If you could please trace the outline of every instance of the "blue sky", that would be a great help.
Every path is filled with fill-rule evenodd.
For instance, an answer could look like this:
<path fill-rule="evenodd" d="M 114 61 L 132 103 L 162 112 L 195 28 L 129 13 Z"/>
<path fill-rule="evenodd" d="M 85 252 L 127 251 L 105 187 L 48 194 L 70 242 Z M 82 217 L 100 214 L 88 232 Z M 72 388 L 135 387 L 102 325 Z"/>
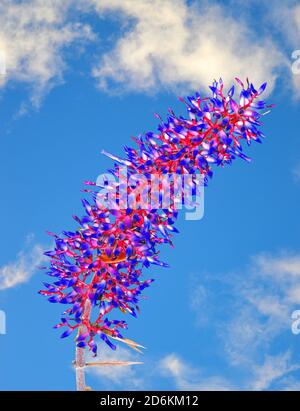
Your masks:
<path fill-rule="evenodd" d="M 300 74 L 293 70 L 291 53 L 300 48 L 300 2 L 288 1 L 271 8 L 267 2 L 254 0 L 246 6 L 240 1 L 213 2 L 156 0 L 150 3 L 145 0 L 75 1 L 54 1 L 45 6 L 43 1 L 14 2 L 5 0 L 0 6 L 0 50 L 6 59 L 6 75 L 1 77 L 0 139 L 1 143 L 0 175 L 2 192 L 1 211 L 2 239 L 0 253 L 0 309 L 6 313 L 6 335 L 0 335 L 0 390 L 74 390 L 74 374 L 71 364 L 74 357 L 73 339 L 59 340 L 59 332 L 52 329 L 63 309 L 49 303 L 37 293 L 46 277 L 37 267 L 43 263 L 42 252 L 52 245 L 46 230 L 58 233 L 76 227 L 71 214 L 81 214 L 83 180 L 93 180 L 111 166 L 110 160 L 101 154 L 102 148 L 121 156 L 123 145 L 130 144 L 130 137 L 158 127 L 154 112 L 165 115 L 169 106 L 182 115 L 185 109 L 176 97 L 199 89 L 203 92 L 214 77 L 222 77 L 229 86 L 235 75 L 253 80 L 258 85 L 265 81 L 269 82 L 268 99 L 277 106 L 264 119 L 264 131 L 267 137 L 263 144 L 247 148 L 253 163 L 237 161 L 230 167 L 217 170 L 205 193 L 205 215 L 201 221 L 186 221 L 181 215 L 177 226 L 181 233 L 174 238 L 175 249 L 163 249 L 162 254 L 171 268 L 145 271 L 145 276 L 157 279 L 146 292 L 147 298 L 142 304 L 139 319 L 130 319 L 126 336 L 148 347 L 141 356 L 121 345 L 115 353 L 100 345 L 100 359 L 141 360 L 144 364 L 126 368 L 96 368 L 88 371 L 88 384 L 95 389 L 213 389 L 298 390 L 300 386 L 300 335 L 291 332 L 293 310 L 300 310 L 300 252 L 299 241 L 300 159 L 299 118 Z"/>

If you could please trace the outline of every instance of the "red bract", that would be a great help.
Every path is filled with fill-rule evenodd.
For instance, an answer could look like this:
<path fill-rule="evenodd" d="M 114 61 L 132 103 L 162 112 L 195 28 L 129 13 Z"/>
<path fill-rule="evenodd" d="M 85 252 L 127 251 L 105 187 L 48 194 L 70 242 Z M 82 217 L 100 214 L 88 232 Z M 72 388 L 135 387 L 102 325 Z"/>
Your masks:
<path fill-rule="evenodd" d="M 247 81 L 246 87 L 237 79 L 242 89 L 239 96 L 239 101 L 234 101 L 234 86 L 224 96 L 222 79 L 211 86 L 212 97 L 201 98 L 199 94 L 182 101 L 186 104 L 190 118 L 177 117 L 171 109 L 166 122 L 161 121 L 157 133 L 150 132 L 135 139 L 137 145 L 136 149 L 125 147 L 126 158 L 122 159 L 104 152 L 116 162 L 110 174 L 113 178 L 120 177 L 120 165 L 126 171 L 117 182 L 104 181 L 103 187 L 115 193 L 114 200 L 102 192 L 92 191 L 92 201 L 83 200 L 84 216 L 80 218 L 73 216 L 80 226 L 75 232 L 64 232 L 62 237 L 55 235 L 55 250 L 44 253 L 52 259 L 47 275 L 56 278 L 52 284 L 44 283 L 46 289 L 39 292 L 48 297 L 49 302 L 65 304 L 69 306 L 63 314 L 61 321 L 55 328 L 68 327 L 61 337 L 66 337 L 77 329 L 77 347 L 82 348 L 87 346 L 96 354 L 97 346 L 94 340 L 97 335 L 113 349 L 116 349 L 109 338 L 126 341 L 120 331 L 128 326 L 123 320 L 112 320 L 109 315 L 113 309 L 118 309 L 135 317 L 138 310 L 138 304 L 141 293 L 153 280 L 142 280 L 142 268 L 152 265 L 168 266 L 159 260 L 157 246 L 163 243 L 172 244 L 172 234 L 178 230 L 173 226 L 178 213 L 175 201 L 175 193 L 181 183 L 171 183 L 171 203 L 166 207 L 142 207 L 140 199 L 144 195 L 152 196 L 159 204 L 161 191 L 166 189 L 165 180 L 160 181 L 158 187 L 160 191 L 156 192 L 153 187 L 148 185 L 153 175 L 163 176 L 171 174 L 180 175 L 192 175 L 192 190 L 197 190 L 196 176 L 200 174 L 207 185 L 208 177 L 212 177 L 212 165 L 223 166 L 230 163 L 237 157 L 250 161 L 242 151 L 242 141 L 245 140 L 249 146 L 252 141 L 261 142 L 263 135 L 258 129 L 261 124 L 259 111 L 269 108 L 264 101 L 258 100 L 260 94 L 264 91 L 266 84 L 262 85 L 258 91 Z M 96 188 L 98 184 L 91 182 L 85 184 Z M 121 205 L 125 200 L 135 207 Z M 132 201 L 137 188 L 140 195 Z M 131 184 L 123 184 L 129 180 Z M 95 315 L 90 311 L 97 311 Z"/>

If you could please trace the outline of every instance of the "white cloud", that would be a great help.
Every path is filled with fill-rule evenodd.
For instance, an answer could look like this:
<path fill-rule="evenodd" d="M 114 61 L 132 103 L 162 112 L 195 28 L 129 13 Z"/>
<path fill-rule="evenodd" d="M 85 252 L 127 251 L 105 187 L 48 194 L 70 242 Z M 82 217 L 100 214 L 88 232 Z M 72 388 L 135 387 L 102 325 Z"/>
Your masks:
<path fill-rule="evenodd" d="M 272 384 L 292 372 L 300 368 L 299 365 L 292 364 L 291 360 L 291 356 L 289 352 L 286 352 L 277 356 L 267 356 L 263 364 L 258 366 L 253 367 L 253 371 L 255 378 L 251 385 L 251 389 L 256 390 L 266 390 L 271 387 Z"/>
<path fill-rule="evenodd" d="M 191 308 L 196 309 L 200 308 L 198 307 L 203 307 L 207 302 L 208 297 L 206 288 L 203 285 L 199 284 L 194 284 L 194 285 L 191 292 L 191 299 L 190 304 Z"/>
<path fill-rule="evenodd" d="M 237 383 L 238 389 L 265 390 L 269 389 L 292 390 L 298 386 L 297 377 L 289 374 L 299 370 L 299 355 L 295 347 L 297 341 L 291 330 L 292 322 L 291 313 L 300 306 L 300 257 L 299 253 L 283 252 L 275 255 L 264 253 L 253 257 L 250 265 L 244 269 L 235 272 L 223 273 L 214 276 L 203 273 L 198 281 L 201 298 L 204 290 L 208 300 L 200 298 L 200 304 L 193 304 L 191 308 L 200 310 L 203 303 L 207 320 L 206 324 L 200 323 L 201 333 L 205 325 L 223 341 L 224 358 L 229 366 L 244 376 Z M 191 298 L 197 294 L 197 283 L 193 275 L 191 279 L 192 286 Z M 207 310 L 207 303 L 215 309 Z"/>
<path fill-rule="evenodd" d="M 268 11 L 270 22 L 277 26 L 278 33 L 283 36 L 286 43 L 299 49 L 300 23 L 300 6 L 298 0 L 289 0 L 284 2 L 277 0 L 274 8 L 273 2 L 268 2 Z"/>
<path fill-rule="evenodd" d="M 265 351 L 265 342 L 267 337 L 266 332 L 267 325 L 261 322 L 256 313 L 251 308 L 242 306 L 238 310 L 238 315 L 235 316 L 224 321 L 220 334 L 220 335 L 224 342 L 224 353 L 228 358 L 231 364 L 242 368 L 247 367 L 254 361 L 257 361 L 257 354 L 260 350 Z"/>
<path fill-rule="evenodd" d="M 188 368 L 178 356 L 173 353 L 174 354 L 170 354 L 163 358 L 160 362 L 160 366 L 161 370 L 167 373 L 168 373 L 174 377 L 179 378 L 186 374 L 188 370 Z"/>
<path fill-rule="evenodd" d="M 5 54 L 7 69 L 7 75 L 0 77 L 0 85 L 4 86 L 15 80 L 29 84 L 33 89 L 32 102 L 37 105 L 45 93 L 55 85 L 63 81 L 63 75 L 67 65 L 65 50 L 72 45 L 78 45 L 81 41 L 90 42 L 98 37 L 92 32 L 98 28 L 91 22 L 83 24 L 82 20 L 88 14 L 94 17 L 97 12 L 101 25 L 104 17 L 111 15 L 119 20 L 120 36 L 111 46 L 111 50 L 103 55 L 93 56 L 99 60 L 94 66 L 93 73 L 99 87 L 111 89 L 111 82 L 120 89 L 154 92 L 163 88 L 184 91 L 206 87 L 213 79 L 222 76 L 229 84 L 236 75 L 242 78 L 250 77 L 257 84 L 268 81 L 271 90 L 280 71 L 290 67 L 291 61 L 284 51 L 284 47 L 294 44 L 299 37 L 300 29 L 300 8 L 293 1 L 283 5 L 278 2 L 272 9 L 264 2 L 265 12 L 256 25 L 271 27 L 272 33 L 264 30 L 260 33 L 253 29 L 253 21 L 249 18 L 248 5 L 237 0 L 232 4 L 224 5 L 206 1 L 200 3 L 181 0 L 80 0 L 54 0 L 47 2 L 40 0 L 19 1 L 15 0 L 2 0 L 0 6 L 0 52 Z M 274 39 L 276 30 L 284 38 L 281 43 Z M 239 16 L 233 16 L 232 9 L 239 9 Z M 293 76 L 293 82 L 300 84 L 299 76 Z M 106 38 L 107 45 L 112 38 Z"/>
<path fill-rule="evenodd" d="M 255 265 L 254 270 L 260 274 L 258 275 L 268 275 L 275 279 L 282 280 L 288 280 L 290 276 L 292 280 L 297 276 L 300 281 L 300 255 L 296 254 L 293 255 L 279 256 L 274 257 L 266 254 L 261 254 L 255 258 Z"/>
<path fill-rule="evenodd" d="M 272 389 L 275 383 L 279 390 L 295 390 L 299 385 L 298 381 L 291 374 L 299 369 L 300 365 L 292 362 L 290 351 L 286 351 L 277 355 L 266 355 L 261 364 L 249 363 L 249 375 L 245 379 L 241 379 L 235 384 L 222 376 L 209 376 L 198 368 L 192 366 L 176 354 L 174 353 L 167 355 L 160 360 L 158 370 L 162 376 L 174 379 L 177 390 L 203 391 L 250 390 L 259 391 Z"/>
<path fill-rule="evenodd" d="M 284 254 L 275 257 L 265 254 L 257 256 L 254 260 L 253 274 L 255 278 L 266 285 L 261 288 L 261 292 L 258 292 L 256 298 L 248 298 L 261 314 L 267 316 L 272 319 L 273 323 L 277 322 L 279 332 L 280 327 L 286 328 L 289 325 L 291 313 L 296 305 L 300 303 L 300 255 L 295 253 L 293 254 Z M 255 291 L 253 288 L 252 296 Z"/>
<path fill-rule="evenodd" d="M 300 44 L 299 40 L 300 36 L 300 6 L 298 1 L 294 0 L 288 0 L 284 2 L 277 0 L 272 2 L 268 2 L 268 6 L 266 12 L 268 16 L 268 22 L 273 28 L 276 33 L 281 39 L 282 45 L 287 49 L 286 53 L 290 58 L 289 64 L 291 76 L 292 77 L 291 82 L 287 86 L 292 86 L 294 92 L 292 93 L 293 97 L 298 98 L 300 97 L 300 74 L 295 72 L 293 69 L 293 63 L 296 64 L 292 56 L 293 50 L 300 50 Z"/>
<path fill-rule="evenodd" d="M 233 295 L 236 300 L 238 314 L 228 319 L 222 331 L 226 352 L 234 365 L 245 365 L 257 361 L 262 352 L 267 354 L 273 340 L 285 332 L 291 332 L 291 314 L 300 302 L 300 258 L 298 254 L 284 254 L 275 256 L 262 254 L 253 258 L 252 265 L 245 270 L 243 275 L 233 275 Z"/>
<path fill-rule="evenodd" d="M 44 93 L 57 83 L 62 81 L 62 76 L 66 66 L 62 52 L 64 48 L 79 40 L 92 38 L 90 27 L 77 22 L 69 22 L 69 7 L 73 3 L 69 0 L 64 1 L 58 0 L 47 1 L 41 0 L 31 0 L 23 2 L 7 0 L 2 0 L 0 4 L 0 51 L 4 54 L 6 63 L 6 75 L 1 77 L 2 85 L 6 85 L 12 79 L 30 84 L 33 88 L 32 102 L 37 105 Z"/>
<path fill-rule="evenodd" d="M 226 81 L 231 82 L 235 75 L 244 78 L 251 76 L 251 80 L 258 84 L 268 79 L 271 88 L 275 81 L 277 68 L 287 62 L 271 38 L 266 37 L 262 40 L 250 29 L 251 25 L 246 22 L 231 17 L 226 6 L 218 6 L 206 3 L 199 8 L 196 3 L 189 5 L 184 0 L 142 0 L 138 2 L 134 0 L 90 0 L 101 15 L 106 12 L 115 13 L 126 17 L 132 24 L 117 42 L 114 48 L 100 59 L 98 66 L 94 70 L 94 75 L 97 79 L 100 88 L 106 88 L 111 80 L 126 88 L 133 90 L 156 90 L 162 87 L 173 88 L 184 87 L 189 89 L 193 88 L 206 87 L 215 78 L 223 77 Z"/>
<path fill-rule="evenodd" d="M 225 378 L 217 376 L 204 376 L 202 372 L 198 369 L 193 367 L 187 363 L 175 353 L 173 353 L 164 357 L 160 360 L 158 369 L 163 376 L 174 378 L 176 386 L 178 390 L 199 391 L 224 391 L 233 389 L 233 385 L 226 380 Z"/>
<path fill-rule="evenodd" d="M 16 286 L 23 283 L 27 282 L 31 277 L 40 264 L 45 260 L 43 253 L 43 248 L 39 244 L 31 245 L 31 247 L 28 243 L 24 250 L 18 253 L 16 260 L 0 267 L 0 290 L 5 290 Z"/>

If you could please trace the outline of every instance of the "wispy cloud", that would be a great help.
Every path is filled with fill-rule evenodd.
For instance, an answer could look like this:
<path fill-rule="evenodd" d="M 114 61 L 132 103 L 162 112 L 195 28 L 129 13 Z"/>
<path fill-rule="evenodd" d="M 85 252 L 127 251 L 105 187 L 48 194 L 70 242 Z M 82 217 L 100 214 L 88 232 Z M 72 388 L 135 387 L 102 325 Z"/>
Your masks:
<path fill-rule="evenodd" d="M 236 301 L 238 315 L 234 315 L 227 319 L 224 335 L 225 349 L 233 364 L 244 365 L 258 361 L 262 352 L 267 354 L 274 340 L 279 336 L 285 333 L 291 333 L 291 314 L 300 302 L 300 256 L 296 254 L 285 254 L 274 256 L 267 254 L 261 254 L 253 258 L 252 263 L 244 272 L 243 276 L 237 274 L 233 275 L 232 280 L 234 284 L 233 291 Z"/>
<path fill-rule="evenodd" d="M 300 50 L 300 44 L 299 40 L 300 36 L 300 8 L 298 0 L 287 0 L 283 2 L 279 0 L 275 0 L 271 2 L 267 1 L 263 2 L 265 8 L 264 19 L 264 24 L 267 28 L 267 30 L 271 30 L 279 40 L 280 47 L 289 57 L 289 69 L 291 80 L 286 83 L 287 88 L 291 86 L 293 90 L 291 94 L 295 98 L 300 98 L 300 74 L 296 74 L 292 68 L 294 61 L 291 54 L 296 50 Z M 255 8 L 255 2 L 260 3 L 255 0 L 254 5 Z"/>
<path fill-rule="evenodd" d="M 0 290 L 5 290 L 26 282 L 30 280 L 31 277 L 34 273 L 38 267 L 45 259 L 42 246 L 38 244 L 32 244 L 32 239 L 28 239 L 27 243 L 23 250 L 18 253 L 16 260 L 9 263 L 0 267 Z"/>
<path fill-rule="evenodd" d="M 291 356 L 289 352 L 286 352 L 277 356 L 267 356 L 263 364 L 261 365 L 257 365 L 253 367 L 254 380 L 251 384 L 251 389 L 260 391 L 262 390 L 266 390 L 273 384 L 277 381 L 278 383 L 284 377 L 300 368 L 300 365 L 293 364 L 291 360 Z M 284 379 L 282 388 L 287 388 Z"/>
<path fill-rule="evenodd" d="M 261 254 L 253 259 L 255 264 L 253 268 L 253 271 L 262 276 L 267 276 L 271 277 L 277 281 L 289 280 L 290 276 L 292 281 L 296 280 L 300 280 L 300 255 L 296 253 L 294 254 L 290 254 L 275 256 L 270 255 L 266 254 Z"/>
<path fill-rule="evenodd" d="M 101 58 L 98 65 L 94 70 L 94 75 L 97 79 L 100 88 L 107 88 L 111 82 L 131 90 L 156 91 L 162 87 L 173 88 L 184 87 L 190 89 L 205 86 L 214 78 L 224 77 L 227 81 L 231 81 L 236 75 L 245 78 L 251 75 L 251 80 L 258 84 L 268 79 L 271 88 L 276 78 L 277 68 L 286 63 L 286 59 L 271 38 L 266 35 L 260 38 L 245 19 L 234 19 L 225 7 L 214 3 L 202 2 L 201 7 L 196 2 L 189 4 L 182 0 L 142 0 L 138 2 L 131 0 L 90 0 L 101 15 L 105 12 L 117 13 L 129 20 L 130 24 L 117 42 L 113 49 Z"/>
<path fill-rule="evenodd" d="M 288 390 L 297 385 L 297 380 L 291 374 L 299 370 L 299 354 L 295 348 L 297 342 L 291 330 L 292 321 L 291 313 L 300 306 L 300 257 L 299 253 L 283 252 L 275 255 L 262 253 L 252 258 L 251 263 L 242 269 L 220 275 L 201 275 L 198 288 L 194 275 L 191 279 L 192 286 L 191 299 L 198 296 L 197 290 L 200 290 L 200 299 L 194 298 L 194 302 L 191 308 L 196 312 L 203 310 L 200 305 L 204 303 L 204 311 L 207 318 L 207 322 L 196 322 L 202 331 L 212 323 L 216 334 L 223 343 L 223 356 L 229 367 L 242 372 L 245 378 L 239 382 L 238 389 L 264 390 L 271 389 Z M 208 299 L 203 299 L 203 295 L 209 295 Z M 280 340 L 280 350 L 278 344 Z"/>
<path fill-rule="evenodd" d="M 164 357 L 159 361 L 158 369 L 164 377 L 170 377 L 174 379 L 176 386 L 178 390 L 203 391 L 224 391 L 234 389 L 234 386 L 224 378 L 219 376 L 209 376 L 205 375 L 198 369 L 192 366 L 176 354 L 172 353 Z"/>
<path fill-rule="evenodd" d="M 32 102 L 37 106 L 45 92 L 63 80 L 63 73 L 66 67 L 66 63 L 62 53 L 65 47 L 81 40 L 90 40 L 92 36 L 90 26 L 70 21 L 69 7 L 73 2 L 69 0 L 65 1 L 55 0 L 48 2 L 41 0 L 30 0 L 25 2 L 2 0 L 0 6 L 0 51 L 4 54 L 6 65 L 6 75 L 1 77 L 2 87 L 12 80 L 24 82 L 32 86 Z"/>
<path fill-rule="evenodd" d="M 287 351 L 280 354 L 272 356 L 267 354 L 262 364 L 252 364 L 249 368 L 248 376 L 238 381 L 230 380 L 221 376 L 215 376 L 207 375 L 207 372 L 189 364 L 186 360 L 174 353 L 166 355 L 159 362 L 158 372 L 164 377 L 171 378 L 175 381 L 176 388 L 179 390 L 216 391 L 239 390 L 248 390 L 261 391 L 270 389 L 276 385 L 276 388 L 280 390 L 293 390 L 298 386 L 297 381 L 292 374 L 299 369 L 300 365 L 292 362 L 290 351 Z"/>

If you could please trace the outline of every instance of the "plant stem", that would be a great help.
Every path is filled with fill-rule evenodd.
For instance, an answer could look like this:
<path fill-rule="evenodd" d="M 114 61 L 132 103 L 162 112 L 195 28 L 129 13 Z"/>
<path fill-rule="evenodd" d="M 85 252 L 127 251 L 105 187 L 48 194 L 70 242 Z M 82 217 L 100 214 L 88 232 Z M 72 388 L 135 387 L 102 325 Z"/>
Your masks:
<path fill-rule="evenodd" d="M 85 391 L 86 389 L 85 378 L 85 348 L 76 347 L 76 357 L 75 361 L 76 377 L 76 387 L 77 391 Z M 87 299 L 85 303 L 83 314 L 82 316 L 83 320 L 89 319 L 90 318 L 91 308 L 91 303 L 89 299 Z M 81 325 L 83 326 L 80 326 L 78 331 L 78 335 L 80 335 L 88 331 L 85 325 Z"/>

